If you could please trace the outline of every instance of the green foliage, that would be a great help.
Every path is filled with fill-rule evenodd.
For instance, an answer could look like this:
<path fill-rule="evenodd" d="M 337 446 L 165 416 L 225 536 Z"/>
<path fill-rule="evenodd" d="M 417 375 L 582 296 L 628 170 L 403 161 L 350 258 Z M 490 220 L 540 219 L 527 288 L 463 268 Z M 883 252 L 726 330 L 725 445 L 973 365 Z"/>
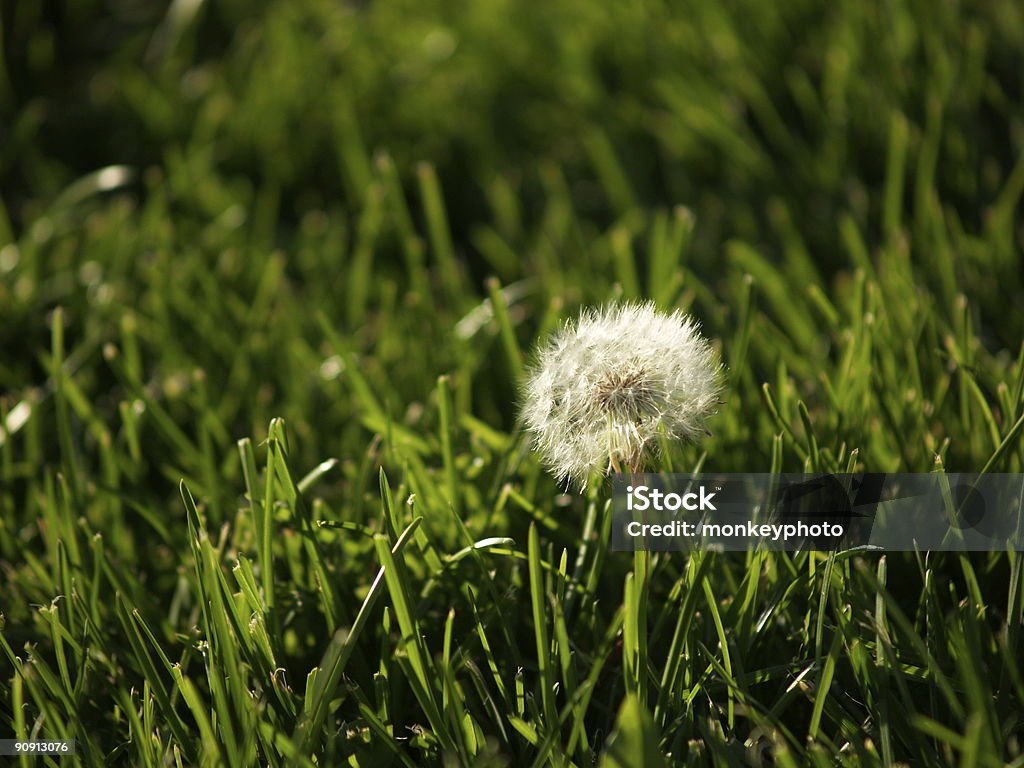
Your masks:
<path fill-rule="evenodd" d="M 704 444 L 668 447 L 666 467 L 731 471 L 1024 471 L 1024 273 L 1021 268 L 1024 117 L 1019 71 L 1024 11 L 1015 0 L 972 2 L 604 3 L 340 3 L 324 0 L 153 4 L 71 0 L 51 19 L 47 4 L 21 3 L 2 17 L 0 180 L 0 738 L 76 738 L 81 765 L 647 765 L 656 750 L 671 764 L 1023 765 L 1022 560 L 1016 553 L 620 555 L 609 551 L 606 489 L 567 496 L 530 456 L 514 416 L 520 376 L 535 342 L 582 305 L 637 295 L 696 314 L 728 365 L 728 393 Z"/>

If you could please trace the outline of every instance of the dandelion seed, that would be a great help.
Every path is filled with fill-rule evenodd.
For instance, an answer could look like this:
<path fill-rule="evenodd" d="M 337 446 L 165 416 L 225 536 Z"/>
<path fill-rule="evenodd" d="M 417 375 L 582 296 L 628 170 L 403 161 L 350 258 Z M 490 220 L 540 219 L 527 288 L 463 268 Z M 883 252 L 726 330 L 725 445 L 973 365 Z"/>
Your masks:
<path fill-rule="evenodd" d="M 668 315 L 655 309 L 653 303 L 629 303 L 584 311 L 576 321 L 569 323 L 541 346 L 525 387 L 522 414 L 534 446 L 551 472 L 561 480 L 571 480 L 583 487 L 594 471 L 639 471 L 663 434 L 668 440 L 693 439 L 707 431 L 706 422 L 718 402 L 722 369 L 693 319 L 677 310 Z"/>

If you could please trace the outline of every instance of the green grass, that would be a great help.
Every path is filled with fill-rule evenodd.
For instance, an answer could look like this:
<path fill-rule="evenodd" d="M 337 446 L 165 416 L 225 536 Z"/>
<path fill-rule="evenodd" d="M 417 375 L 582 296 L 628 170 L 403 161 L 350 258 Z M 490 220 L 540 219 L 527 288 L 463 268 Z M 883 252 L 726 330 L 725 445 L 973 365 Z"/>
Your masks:
<path fill-rule="evenodd" d="M 608 488 L 566 495 L 532 457 L 515 421 L 519 377 L 535 342 L 582 305 L 639 296 L 698 315 L 728 368 L 728 390 L 708 441 L 669 449 L 665 467 L 681 471 L 1024 471 L 1024 276 L 1022 254 L 1024 12 L 1017 2 L 698 3 L 683 9 L 660 3 L 337 3 L 318 0 L 153 4 L 72 0 L 47 22 L 43 4 L 21 3 L 2 14 L 0 181 L 0 738 L 76 738 L 79 755 L 52 765 L 658 765 L 1024 765 L 1023 568 L 1017 553 L 780 553 L 628 555 L 609 551 Z"/>

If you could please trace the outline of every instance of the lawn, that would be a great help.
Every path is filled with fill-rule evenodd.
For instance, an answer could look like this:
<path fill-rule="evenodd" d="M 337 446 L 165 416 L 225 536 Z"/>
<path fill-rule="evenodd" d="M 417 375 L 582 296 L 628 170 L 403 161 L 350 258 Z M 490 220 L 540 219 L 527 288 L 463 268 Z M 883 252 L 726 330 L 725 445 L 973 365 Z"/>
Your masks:
<path fill-rule="evenodd" d="M 706 440 L 669 446 L 658 466 L 680 472 L 1024 472 L 1024 6 L 1016 1 L 600 2 L 241 0 L 22 0 L 0 6 L 0 739 L 76 739 L 75 757 L 20 758 L 21 765 L 286 766 L 1024 765 L 1024 570 L 1019 553 L 720 552 L 631 554 L 610 551 L 609 483 L 561 485 L 533 454 L 518 413 L 536 345 L 585 307 L 634 298 L 694 315 L 725 367 L 724 392 Z"/>

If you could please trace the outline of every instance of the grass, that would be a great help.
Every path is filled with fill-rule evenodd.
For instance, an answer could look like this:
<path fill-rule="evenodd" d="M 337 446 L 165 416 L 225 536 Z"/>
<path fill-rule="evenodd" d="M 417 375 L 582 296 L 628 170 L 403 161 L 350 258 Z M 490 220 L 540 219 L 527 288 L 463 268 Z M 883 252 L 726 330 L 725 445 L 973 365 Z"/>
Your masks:
<path fill-rule="evenodd" d="M 1017 553 L 623 555 L 609 551 L 607 489 L 567 495 L 537 465 L 515 423 L 518 378 L 535 342 L 583 304 L 641 296 L 697 314 L 729 369 L 728 393 L 707 442 L 670 449 L 665 466 L 681 471 L 1024 471 L 1024 279 L 1021 268 L 1024 115 L 1019 71 L 1024 15 L 1018 3 L 700 3 L 683 11 L 658 3 L 375 3 L 298 2 L 134 4 L 76 0 L 54 9 L 26 2 L 3 12 L 0 283 L 0 737 L 76 738 L 79 765 L 903 765 L 1024 766 L 1023 563 Z"/>

